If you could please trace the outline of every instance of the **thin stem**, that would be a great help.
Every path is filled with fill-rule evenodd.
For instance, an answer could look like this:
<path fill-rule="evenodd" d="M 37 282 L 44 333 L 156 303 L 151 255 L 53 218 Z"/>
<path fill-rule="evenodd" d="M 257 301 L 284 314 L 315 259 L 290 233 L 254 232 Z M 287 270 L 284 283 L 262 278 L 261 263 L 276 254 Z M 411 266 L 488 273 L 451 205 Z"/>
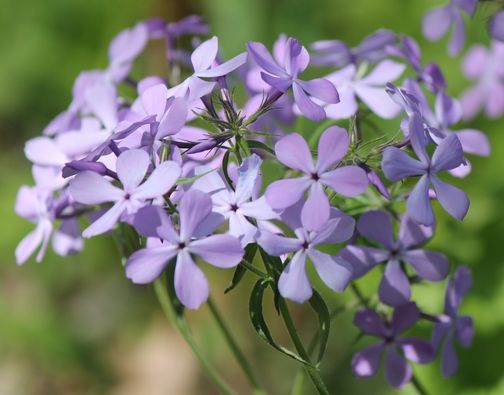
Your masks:
<path fill-rule="evenodd" d="M 189 330 L 189 328 L 186 322 L 177 318 L 176 313 L 168 295 L 166 285 L 162 279 L 157 279 L 154 284 L 154 289 L 162 309 L 169 321 L 173 323 L 188 344 L 199 361 L 203 370 L 208 377 L 216 386 L 222 395 L 239 395 L 231 389 L 220 376 L 218 372 L 213 367 L 211 363 L 197 345 Z"/>
<path fill-rule="evenodd" d="M 261 387 L 253 372 L 251 367 L 246 358 L 240 349 L 223 319 L 223 318 L 217 307 L 210 296 L 207 302 L 210 311 L 221 331 L 229 347 L 249 382 L 255 395 L 265 395 L 266 393 Z"/>
<path fill-rule="evenodd" d="M 301 357 L 305 360 L 310 363 L 310 358 L 298 334 L 295 326 L 284 299 L 280 297 L 279 304 L 280 312 L 292 341 L 297 351 Z M 319 371 L 313 367 L 309 366 L 304 366 L 304 369 L 311 380 L 317 391 L 321 395 L 330 395 L 326 387 L 321 378 Z"/>
<path fill-rule="evenodd" d="M 304 383 L 304 377 L 305 379 L 304 370 L 299 368 L 296 374 L 294 384 L 291 393 L 291 395 L 303 395 Z"/>
<path fill-rule="evenodd" d="M 411 383 L 415 388 L 419 395 L 428 395 L 428 393 L 427 391 L 420 382 L 418 378 L 414 375 L 413 374 L 411 381 Z"/>

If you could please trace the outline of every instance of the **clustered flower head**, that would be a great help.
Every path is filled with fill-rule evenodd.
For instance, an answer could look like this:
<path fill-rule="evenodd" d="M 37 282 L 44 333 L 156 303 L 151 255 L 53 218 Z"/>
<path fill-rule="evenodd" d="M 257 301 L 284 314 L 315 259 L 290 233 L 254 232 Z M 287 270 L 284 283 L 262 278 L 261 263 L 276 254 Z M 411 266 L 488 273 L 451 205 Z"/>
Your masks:
<path fill-rule="evenodd" d="M 19 265 L 34 255 L 41 262 L 50 242 L 58 255 L 71 255 L 83 249 L 83 239 L 128 230 L 136 235 L 125 253 L 125 276 L 136 284 L 149 284 L 169 273 L 177 299 L 187 308 L 197 309 L 208 299 L 211 287 L 200 265 L 202 261 L 222 269 L 235 268 L 236 282 L 245 273 L 258 276 L 279 297 L 301 304 L 319 298 L 318 287 L 338 293 L 357 289 L 358 280 L 372 271 L 383 270 L 376 298 L 370 298 L 355 315 L 355 325 L 365 334 L 379 338 L 379 342 L 356 353 L 351 365 L 357 376 L 368 377 L 376 373 L 383 357 L 387 382 L 398 388 L 410 381 L 413 372 L 407 362 L 430 363 L 440 349 L 445 376 L 457 370 L 453 339 L 468 347 L 472 337 L 472 320 L 459 314 L 461 299 L 470 287 L 470 269 L 460 267 L 450 278 L 451 266 L 446 254 L 422 247 L 435 235 L 438 205 L 457 220 L 463 220 L 470 207 L 466 193 L 444 178 L 448 175 L 467 176 L 471 168 L 464 154 L 489 155 L 490 145 L 482 132 L 472 129 L 452 130 L 462 117 L 462 109 L 484 105 L 490 116 L 504 111 L 504 105 L 489 102 L 488 90 L 503 85 L 501 44 L 494 43 L 491 52 L 481 47 L 473 49 L 464 63 L 468 76 L 479 80 L 471 96 L 460 103 L 448 95 L 447 84 L 440 69 L 433 61 L 424 66 L 419 48 L 412 38 L 379 29 L 354 48 L 338 40 L 320 41 L 306 47 L 296 39 L 281 34 L 272 51 L 260 42 L 247 42 L 242 53 L 230 58 L 220 50 L 217 37 L 205 38 L 209 28 L 197 16 L 168 24 L 158 19 L 146 20 L 120 33 L 110 44 L 108 65 L 102 70 L 85 71 L 76 78 L 69 107 L 48 124 L 42 136 L 27 141 L 24 153 L 33 164 L 34 186 L 21 186 L 16 203 L 16 213 L 34 223 L 36 228 L 21 241 L 15 253 Z M 461 13 L 473 14 L 475 1 L 454 0 L 444 7 L 430 12 L 424 21 L 424 31 L 431 40 L 442 36 L 453 22 L 455 31 L 450 52 L 458 52 L 464 39 Z M 411 298 L 416 284 L 442 281 L 449 278 L 444 314 L 435 315 L 422 310 Z M 164 40 L 168 66 L 157 75 L 138 76 L 132 70 L 150 40 Z M 365 128 L 373 129 L 374 117 L 397 120 L 395 130 L 382 130 L 378 139 L 369 139 Z M 433 342 L 401 334 L 413 327 L 434 323 Z M 180 36 L 191 36 L 194 48 L 180 47 Z M 295 117 L 308 118 L 303 129 L 296 128 Z M 300 75 L 306 70 L 318 78 L 306 79 Z M 244 92 L 245 101 L 236 101 L 237 91 Z M 259 254 L 266 270 L 256 268 Z M 311 274 L 312 265 L 321 285 Z"/>

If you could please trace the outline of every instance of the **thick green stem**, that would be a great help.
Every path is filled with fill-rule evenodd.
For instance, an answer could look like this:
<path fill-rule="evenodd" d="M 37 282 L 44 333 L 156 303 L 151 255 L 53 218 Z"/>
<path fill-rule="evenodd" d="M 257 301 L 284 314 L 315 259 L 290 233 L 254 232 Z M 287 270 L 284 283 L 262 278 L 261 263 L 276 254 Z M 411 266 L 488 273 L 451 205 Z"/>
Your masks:
<path fill-rule="evenodd" d="M 411 383 L 415 388 L 419 395 L 428 395 L 428 393 L 427 391 L 420 382 L 418 378 L 414 375 L 413 374 L 411 381 Z"/>
<path fill-rule="evenodd" d="M 155 292 L 165 315 L 175 326 L 188 344 L 199 361 L 203 370 L 208 377 L 216 386 L 222 395 L 238 395 L 225 382 L 214 368 L 211 363 L 197 345 L 192 335 L 186 322 L 178 318 L 173 305 L 170 300 L 165 282 L 164 280 L 160 278 L 154 284 Z"/>
<path fill-rule="evenodd" d="M 255 395 L 265 395 L 266 393 L 261 387 L 253 372 L 251 367 L 233 337 L 217 307 L 211 298 L 209 298 L 207 303 L 210 311 L 221 331 L 228 345 L 234 356 L 247 378 Z"/>
<path fill-rule="evenodd" d="M 285 301 L 282 297 L 279 301 L 279 306 L 280 312 L 292 341 L 300 357 L 309 362 L 310 362 L 310 358 L 298 334 L 295 326 Z M 321 377 L 319 371 L 313 367 L 309 366 L 304 366 L 305 371 L 311 380 L 314 386 L 317 390 L 318 394 L 323 395 L 330 395 L 328 390 L 323 382 Z"/>

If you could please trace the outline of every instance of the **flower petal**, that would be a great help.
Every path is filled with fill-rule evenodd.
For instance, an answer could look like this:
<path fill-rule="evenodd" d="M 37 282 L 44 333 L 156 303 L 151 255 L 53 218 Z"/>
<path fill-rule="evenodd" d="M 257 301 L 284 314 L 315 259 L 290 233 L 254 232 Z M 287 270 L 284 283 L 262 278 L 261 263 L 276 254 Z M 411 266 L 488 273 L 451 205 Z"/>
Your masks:
<path fill-rule="evenodd" d="M 416 223 L 411 217 L 406 214 L 403 217 L 401 221 L 399 233 L 399 240 L 402 247 L 408 249 L 413 247 L 417 247 L 421 245 L 426 243 L 433 235 L 434 229 L 430 226 L 426 226 Z"/>
<path fill-rule="evenodd" d="M 458 368 L 458 361 L 453 342 L 453 337 L 450 332 L 445 339 L 441 351 L 441 364 L 443 376 L 446 378 L 453 376 L 457 372 Z"/>
<path fill-rule="evenodd" d="M 178 236 L 173 227 L 171 219 L 163 208 L 159 206 L 150 205 L 139 209 L 135 215 L 134 221 L 133 223 L 136 230 L 143 236 L 153 238 L 159 238 L 168 241 L 173 244 L 178 241 Z"/>
<path fill-rule="evenodd" d="M 456 132 L 457 137 L 458 137 L 462 147 L 464 153 L 472 154 L 482 156 L 489 156 L 491 149 L 489 141 L 485 134 L 478 130 L 472 129 L 464 129 Z"/>
<path fill-rule="evenodd" d="M 392 316 L 391 325 L 393 332 L 396 336 L 405 331 L 414 325 L 420 318 L 420 311 L 417 306 L 414 302 L 410 302 L 395 308 Z"/>
<path fill-rule="evenodd" d="M 450 266 L 447 257 L 443 254 L 427 250 L 421 250 L 413 250 L 407 251 L 401 254 L 401 259 L 413 266 L 417 274 L 423 279 L 431 281 L 441 281 L 448 275 Z"/>
<path fill-rule="evenodd" d="M 176 295 L 183 305 L 190 309 L 197 309 L 208 299 L 209 293 L 209 287 L 208 282 L 203 272 L 195 263 L 190 255 L 187 251 L 180 251 L 177 256 L 174 280 Z"/>
<path fill-rule="evenodd" d="M 355 374 L 360 377 L 370 377 L 376 374 L 379 369 L 382 355 L 384 350 L 384 347 L 382 343 L 378 343 L 370 346 L 355 354 L 351 361 L 352 368 Z"/>
<path fill-rule="evenodd" d="M 228 268 L 233 267 L 240 263 L 241 259 L 243 258 L 244 252 L 239 240 L 235 237 L 228 235 L 220 234 L 210 236 L 203 239 L 192 241 L 188 246 L 188 250 L 193 254 L 200 256 L 205 261 L 215 266 L 222 268 Z"/>
<path fill-rule="evenodd" d="M 324 102 L 324 103 L 333 104 L 339 103 L 340 100 L 338 92 L 333 84 L 328 80 L 323 78 L 311 79 L 313 80 L 305 81 L 297 80 L 302 89 L 311 96 L 316 98 Z"/>
<path fill-rule="evenodd" d="M 255 154 L 251 154 L 253 155 L 244 159 L 241 165 L 238 169 L 238 180 L 236 184 L 235 194 L 237 202 L 245 202 L 251 198 L 253 192 L 258 178 L 261 174 L 261 167 L 262 161 L 260 157 Z"/>
<path fill-rule="evenodd" d="M 322 229 L 320 229 L 312 240 L 311 245 L 329 244 L 338 244 L 351 238 L 354 232 L 355 225 L 355 221 L 352 217 L 347 215 L 336 209 L 332 208 L 330 218 Z"/>
<path fill-rule="evenodd" d="M 437 176 L 432 176 L 431 181 L 438 200 L 442 206 L 447 212 L 458 220 L 462 220 L 465 216 L 469 208 L 469 201 L 465 192 L 456 187 L 441 181 Z"/>
<path fill-rule="evenodd" d="M 119 156 L 116 163 L 117 174 L 126 192 L 133 192 L 135 189 L 142 181 L 147 172 L 150 162 L 149 155 L 144 151 L 140 149 L 133 149 L 122 152 Z"/>
<path fill-rule="evenodd" d="M 431 226 L 434 224 L 435 220 L 429 198 L 429 177 L 424 174 L 419 180 L 407 200 L 407 214 L 416 222 L 427 226 Z"/>
<path fill-rule="evenodd" d="M 102 176 L 92 171 L 85 171 L 78 174 L 70 182 L 69 190 L 70 194 L 75 201 L 83 204 L 92 205 L 121 200 L 125 192 L 114 186 Z"/>
<path fill-rule="evenodd" d="M 381 301 L 386 304 L 392 306 L 399 306 L 407 303 L 410 299 L 411 293 L 409 281 L 397 260 L 390 260 L 387 265 L 379 286 L 379 296 Z"/>
<path fill-rule="evenodd" d="M 308 254 L 321 280 L 332 290 L 336 292 L 343 292 L 351 280 L 353 274 L 351 265 L 342 258 L 340 257 L 333 257 L 314 249 L 309 249 Z"/>
<path fill-rule="evenodd" d="M 152 282 L 159 277 L 172 258 L 174 258 L 177 254 L 177 246 L 169 245 L 160 247 L 146 248 L 134 252 L 128 259 L 125 266 L 126 277 L 132 280 L 133 283 L 138 284 L 147 284 Z"/>
<path fill-rule="evenodd" d="M 285 298 L 287 298 L 297 303 L 303 303 L 312 297 L 312 288 L 306 272 L 306 253 L 303 251 L 298 251 L 293 257 L 281 274 L 278 284 L 278 288 L 281 295 Z"/>
<path fill-rule="evenodd" d="M 286 166 L 309 174 L 314 171 L 313 161 L 311 153 L 307 143 L 303 137 L 296 133 L 291 133 L 279 140 L 275 145 L 275 153 L 279 161 Z"/>
<path fill-rule="evenodd" d="M 341 161 L 348 150 L 349 140 L 346 130 L 338 126 L 331 126 L 324 131 L 320 137 L 318 145 L 318 153 L 316 167 L 317 173 L 323 173 L 331 167 Z"/>
<path fill-rule="evenodd" d="M 390 254 L 388 251 L 365 246 L 348 245 L 337 254 L 340 256 L 352 265 L 354 274 L 354 279 L 361 277 L 378 264 L 387 260 Z"/>
<path fill-rule="evenodd" d="M 293 89 L 294 99 L 301 113 L 307 118 L 313 121 L 317 122 L 321 121 L 326 118 L 326 114 L 324 108 L 312 101 L 309 97 L 297 82 L 294 82 L 292 86 Z"/>
<path fill-rule="evenodd" d="M 390 215 L 386 212 L 378 210 L 373 210 L 362 215 L 359 219 L 357 226 L 358 232 L 367 239 L 377 242 L 384 246 L 391 251 L 394 248 L 393 231 L 392 221 Z"/>
<path fill-rule="evenodd" d="M 406 360 L 393 348 L 388 348 L 386 354 L 385 371 L 385 375 L 388 382 L 392 387 L 400 388 L 410 381 L 413 373 L 411 368 L 408 364 Z"/>
<path fill-rule="evenodd" d="M 260 246 L 269 254 L 275 256 L 280 256 L 292 252 L 300 250 L 302 247 L 300 240 L 293 238 L 289 238 L 279 235 L 270 232 L 262 229 L 257 241 Z"/>
<path fill-rule="evenodd" d="M 298 202 L 303 196 L 305 190 L 309 188 L 311 181 L 304 177 L 298 178 L 284 179 L 276 181 L 269 185 L 265 192 L 265 196 L 268 204 L 274 209 L 279 209 L 280 210 L 291 206 Z"/>
<path fill-rule="evenodd" d="M 391 60 L 386 59 L 379 62 L 370 73 L 360 80 L 363 83 L 367 85 L 384 85 L 389 82 L 393 82 L 401 76 L 404 71 L 406 67 L 404 64 L 396 62 Z"/>
<path fill-rule="evenodd" d="M 381 338 L 387 337 L 388 330 L 382 318 L 379 313 L 375 310 L 370 308 L 364 308 L 356 312 L 354 318 L 353 323 L 360 329 L 365 333 L 371 335 Z"/>
<path fill-rule="evenodd" d="M 409 156 L 408 154 L 396 147 L 389 147 L 384 150 L 381 166 L 386 178 L 392 181 L 398 181 L 406 177 L 417 176 L 425 173 L 425 165 Z"/>
<path fill-rule="evenodd" d="M 123 200 L 116 202 L 108 211 L 106 211 L 103 215 L 97 219 L 88 227 L 82 233 L 83 237 L 88 238 L 93 237 L 97 235 L 102 234 L 114 228 L 117 223 L 119 219 L 126 209 L 126 202 Z"/>
<path fill-rule="evenodd" d="M 387 119 L 391 119 L 397 116 L 401 112 L 401 108 L 393 101 L 387 93 L 384 87 L 374 87 L 366 85 L 361 82 L 355 84 L 355 92 L 360 99 L 376 114 L 382 118 Z"/>
<path fill-rule="evenodd" d="M 232 58 L 225 62 L 215 66 L 207 70 L 197 72 L 196 75 L 201 78 L 215 78 L 225 76 L 229 74 L 240 67 L 246 63 L 247 59 L 247 53 L 244 52 Z"/>
<path fill-rule="evenodd" d="M 452 22 L 452 12 L 450 6 L 444 6 L 442 7 L 434 8 L 425 15 L 422 22 L 422 30 L 423 34 L 427 39 L 432 41 L 436 41 L 446 34 Z"/>
<path fill-rule="evenodd" d="M 191 62 L 193 66 L 195 73 L 201 72 L 210 68 L 217 56 L 218 48 L 218 38 L 215 36 L 200 44 L 191 54 Z"/>
<path fill-rule="evenodd" d="M 431 165 L 432 171 L 437 172 L 445 170 L 450 170 L 455 168 L 459 166 L 463 161 L 463 153 L 462 146 L 456 134 L 450 134 L 442 140 L 434 152 Z"/>
<path fill-rule="evenodd" d="M 328 221 L 330 214 L 330 204 L 321 184 L 317 182 L 311 185 L 310 192 L 301 212 L 301 219 L 303 227 L 310 231 L 317 231 Z"/>
<path fill-rule="evenodd" d="M 262 43 L 256 42 L 248 42 L 247 45 L 247 49 L 249 53 L 252 57 L 255 62 L 263 69 L 267 72 L 273 75 L 287 77 L 287 73 L 281 68 L 273 58 L 268 50 Z"/>
<path fill-rule="evenodd" d="M 212 201 L 209 195 L 200 191 L 191 189 L 184 194 L 178 207 L 180 219 L 180 237 L 182 241 L 187 242 L 193 236 L 196 229 L 210 214 L 212 210 Z"/>
<path fill-rule="evenodd" d="M 147 180 L 143 183 L 132 193 L 132 197 L 139 199 L 152 199 L 163 196 L 165 194 L 174 186 L 181 174 L 181 168 L 176 162 L 170 161 L 164 161 L 156 167 Z"/>
<path fill-rule="evenodd" d="M 168 94 L 168 90 L 165 84 L 161 83 L 148 88 L 140 96 L 140 100 L 144 110 L 147 115 L 155 115 L 157 121 L 160 121 L 162 116 L 165 112 L 167 104 Z"/>
<path fill-rule="evenodd" d="M 87 88 L 85 91 L 86 102 L 92 112 L 103 124 L 109 131 L 116 127 L 118 122 L 117 111 L 118 105 L 117 92 L 114 86 L 110 84 L 97 84 Z"/>
<path fill-rule="evenodd" d="M 435 358 L 435 352 L 433 348 L 429 342 L 423 339 L 412 337 L 408 337 L 399 340 L 398 342 L 403 351 L 406 358 L 416 363 L 424 364 L 432 362 Z"/>
<path fill-rule="evenodd" d="M 344 196 L 351 197 L 361 194 L 366 190 L 369 183 L 366 173 L 363 169 L 357 166 L 344 166 L 322 174 L 320 177 L 322 183 L 329 186 L 336 192 Z"/>

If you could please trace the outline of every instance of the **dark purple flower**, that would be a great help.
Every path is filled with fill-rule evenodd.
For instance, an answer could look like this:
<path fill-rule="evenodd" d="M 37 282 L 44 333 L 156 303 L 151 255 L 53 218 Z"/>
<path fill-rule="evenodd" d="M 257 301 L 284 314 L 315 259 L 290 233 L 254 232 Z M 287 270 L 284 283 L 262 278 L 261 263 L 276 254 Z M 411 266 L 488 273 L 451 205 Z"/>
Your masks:
<path fill-rule="evenodd" d="M 387 54 L 385 50 L 387 46 L 392 45 L 397 41 L 397 36 L 394 32 L 384 29 L 380 29 L 364 38 L 357 47 L 351 48 L 345 43 L 339 40 L 326 40 L 314 42 L 310 48 L 314 51 L 313 62 L 316 65 L 344 67 L 350 64 L 358 65 L 364 61 L 371 62 L 375 62 L 384 58 Z"/>
<path fill-rule="evenodd" d="M 470 16 L 472 16 L 475 10 L 477 4 L 477 0 L 451 0 L 449 4 L 441 7 L 435 8 L 427 13 L 424 17 L 422 26 L 423 34 L 426 38 L 432 41 L 437 41 L 447 33 L 451 25 L 453 25 L 453 33 L 448 45 L 448 51 L 450 55 L 455 55 L 461 51 L 464 45 L 465 39 L 465 27 L 462 13 L 464 12 Z"/>
<path fill-rule="evenodd" d="M 452 376 L 457 370 L 458 365 L 454 345 L 455 338 L 462 346 L 467 347 L 471 345 L 474 333 L 473 322 L 472 318 L 468 316 L 461 316 L 458 311 L 464 295 L 468 292 L 472 285 L 472 278 L 470 270 L 463 266 L 458 268 L 449 281 L 446 290 L 444 314 L 439 317 L 439 321 L 433 329 L 432 342 L 435 349 L 441 347 L 441 359 L 443 376 L 447 377 Z"/>
<path fill-rule="evenodd" d="M 355 313 L 354 324 L 360 328 L 364 333 L 382 339 L 379 343 L 374 344 L 355 354 L 352 360 L 352 367 L 356 375 L 360 377 L 370 377 L 376 374 L 379 368 L 382 358 L 385 357 L 385 376 L 390 385 L 400 388 L 410 381 L 413 373 L 407 361 L 423 364 L 432 362 L 435 357 L 435 353 L 429 342 L 417 337 L 402 337 L 401 333 L 413 326 L 420 317 L 420 313 L 415 303 L 409 303 L 395 309 L 390 322 L 384 320 L 374 309 L 365 309 Z"/>
<path fill-rule="evenodd" d="M 245 253 L 238 239 L 229 235 L 213 235 L 206 237 L 215 227 L 210 229 L 207 222 L 212 212 L 212 202 L 210 196 L 198 190 L 190 190 L 184 194 L 178 206 L 180 230 L 175 230 L 170 218 L 162 208 L 157 206 L 148 206 L 139 211 L 135 218 L 135 228 L 143 235 L 152 239 L 151 246 L 137 251 L 128 258 L 125 268 L 127 277 L 137 284 L 145 284 L 154 281 L 163 271 L 172 259 L 176 257 L 174 283 L 177 296 L 186 307 L 196 310 L 208 298 L 209 292 L 208 282 L 204 274 L 194 261 L 192 255 L 198 256 L 203 260 L 217 267 L 224 268 L 230 268 L 238 265 Z"/>
<path fill-rule="evenodd" d="M 427 138 L 425 134 L 423 121 L 421 116 L 415 113 L 411 116 L 409 124 L 409 132 L 411 144 L 414 151 L 419 159 L 414 159 L 399 148 L 389 147 L 383 152 L 382 168 L 385 175 L 390 181 L 398 181 L 406 177 L 421 176 L 407 200 L 408 215 L 419 223 L 430 226 L 434 224 L 435 220 L 429 198 L 429 187 L 432 183 L 437 199 L 445 210 L 454 217 L 461 220 L 465 217 L 469 207 L 469 200 L 463 191 L 443 181 L 436 174 L 440 172 L 455 169 L 463 162 L 463 152 L 461 143 L 455 134 L 450 134 L 440 142 L 431 158 L 427 153 Z"/>
<path fill-rule="evenodd" d="M 300 80 L 297 76 L 308 67 L 310 59 L 309 55 L 305 48 L 296 39 L 288 38 L 285 49 L 283 62 L 277 62 L 271 55 L 265 46 L 258 42 L 251 42 L 247 43 L 247 48 L 249 53 L 258 66 L 265 70 L 261 74 L 263 80 L 279 92 L 285 92 L 292 87 L 295 102 L 302 114 L 311 120 L 318 121 L 324 119 L 326 115 L 324 109 L 313 101 L 310 97 L 314 97 L 326 103 L 339 103 L 339 97 L 336 89 L 330 82 L 325 79 L 319 78 L 307 81 Z"/>
<path fill-rule="evenodd" d="M 336 192 L 346 196 L 355 196 L 364 192 L 368 185 L 367 173 L 358 166 L 342 166 L 334 168 L 343 158 L 347 151 L 349 144 L 348 133 L 339 126 L 332 126 L 324 131 L 319 140 L 317 161 L 315 165 L 308 145 L 301 135 L 294 133 L 287 135 L 277 142 L 275 146 L 275 151 L 278 161 L 288 167 L 303 172 L 303 177 L 278 180 L 269 185 L 265 193 L 266 199 L 273 209 L 281 210 L 291 206 L 300 200 L 306 190 L 310 188 L 310 193 L 301 213 L 301 217 L 305 228 L 312 231 L 319 230 L 329 218 L 330 210 L 330 204 L 323 187 L 327 186 Z"/>
<path fill-rule="evenodd" d="M 333 291 L 342 292 L 351 280 L 353 271 L 351 265 L 342 258 L 324 253 L 315 248 L 320 245 L 341 243 L 347 240 L 352 236 L 355 222 L 351 217 L 333 208 L 331 212 L 331 218 L 326 222 L 324 227 L 318 232 L 310 231 L 301 224 L 300 217 L 302 202 L 299 203 L 286 210 L 282 215 L 282 220 L 295 232 L 295 238 L 290 238 L 275 234 L 266 230 L 262 230 L 258 239 L 258 244 L 269 254 L 273 256 L 283 256 L 290 253 L 294 254 L 280 276 L 278 288 L 281 295 L 292 300 L 297 303 L 303 303 L 312 296 L 312 287 L 306 271 L 306 261 L 308 257 L 311 261 L 321 280 Z"/>
<path fill-rule="evenodd" d="M 352 245 L 347 246 L 339 254 L 354 266 L 354 278 L 361 277 L 380 262 L 387 262 L 379 288 L 379 295 L 382 302 L 392 306 L 397 306 L 407 303 L 410 299 L 411 293 L 409 280 L 400 262 L 408 263 L 420 278 L 430 281 L 441 281 L 449 274 L 449 260 L 442 254 L 428 250 L 419 249 L 420 246 L 426 243 L 433 233 L 433 228 L 420 225 L 407 216 L 402 217 L 398 238 L 394 240 L 393 227 L 390 215 L 382 211 L 371 211 L 362 215 L 358 221 L 357 230 L 362 237 L 379 244 L 382 248 Z"/>
<path fill-rule="evenodd" d="M 150 159 L 148 154 L 142 150 L 135 149 L 123 152 L 117 159 L 117 175 L 122 184 L 122 189 L 111 184 L 107 179 L 92 171 L 85 171 L 78 174 L 70 183 L 70 194 L 76 202 L 88 205 L 96 205 L 108 202 L 114 202 L 113 206 L 83 231 L 83 237 L 92 237 L 106 232 L 112 229 L 124 214 L 133 214 L 146 204 L 146 201 L 161 197 L 171 189 L 180 176 L 181 170 L 177 163 L 170 161 L 163 162 L 155 168 L 147 179 L 143 182 L 145 176 L 150 165 Z"/>

